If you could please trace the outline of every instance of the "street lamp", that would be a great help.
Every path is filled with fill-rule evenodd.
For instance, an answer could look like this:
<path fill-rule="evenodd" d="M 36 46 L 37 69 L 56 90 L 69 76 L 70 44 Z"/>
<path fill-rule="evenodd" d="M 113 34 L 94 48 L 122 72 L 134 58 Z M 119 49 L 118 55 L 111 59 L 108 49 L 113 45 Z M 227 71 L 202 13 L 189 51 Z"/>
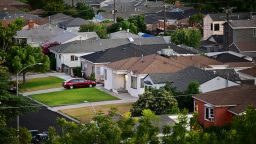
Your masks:
<path fill-rule="evenodd" d="M 19 86 L 18 78 L 19 74 L 26 69 L 33 66 L 38 65 L 43 65 L 43 63 L 34 63 L 36 64 L 32 64 L 27 66 L 23 68 L 19 71 L 16 73 L 16 96 L 19 96 L 19 90 L 18 92 L 19 87 L 18 84 Z M 19 133 L 19 115 L 17 115 L 17 130 Z"/>

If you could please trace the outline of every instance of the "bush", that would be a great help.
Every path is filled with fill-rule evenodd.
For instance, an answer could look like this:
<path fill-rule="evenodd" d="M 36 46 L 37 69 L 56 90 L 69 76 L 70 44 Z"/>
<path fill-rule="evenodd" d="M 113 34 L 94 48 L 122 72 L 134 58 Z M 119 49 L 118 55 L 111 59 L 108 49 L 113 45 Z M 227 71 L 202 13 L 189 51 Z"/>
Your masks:
<path fill-rule="evenodd" d="M 73 69 L 73 72 L 74 76 L 78 77 L 82 77 L 82 74 L 81 69 L 82 71 L 81 67 L 77 67 Z"/>
<path fill-rule="evenodd" d="M 95 81 L 96 80 L 95 75 L 95 73 L 91 73 L 89 77 L 87 78 L 90 80 Z"/>

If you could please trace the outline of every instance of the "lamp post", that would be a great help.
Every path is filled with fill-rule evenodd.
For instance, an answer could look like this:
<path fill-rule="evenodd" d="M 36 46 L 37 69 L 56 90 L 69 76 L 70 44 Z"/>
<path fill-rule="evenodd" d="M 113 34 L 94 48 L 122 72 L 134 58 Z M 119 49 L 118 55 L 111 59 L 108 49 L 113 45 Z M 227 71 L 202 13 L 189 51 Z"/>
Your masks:
<path fill-rule="evenodd" d="M 19 86 L 18 78 L 19 74 L 26 69 L 33 66 L 38 65 L 42 65 L 42 63 L 34 63 L 36 64 L 32 64 L 25 67 L 21 69 L 21 70 L 16 73 L 16 96 L 19 96 L 19 90 L 18 92 L 19 87 L 18 84 Z M 17 130 L 19 133 L 19 115 L 17 115 Z"/>

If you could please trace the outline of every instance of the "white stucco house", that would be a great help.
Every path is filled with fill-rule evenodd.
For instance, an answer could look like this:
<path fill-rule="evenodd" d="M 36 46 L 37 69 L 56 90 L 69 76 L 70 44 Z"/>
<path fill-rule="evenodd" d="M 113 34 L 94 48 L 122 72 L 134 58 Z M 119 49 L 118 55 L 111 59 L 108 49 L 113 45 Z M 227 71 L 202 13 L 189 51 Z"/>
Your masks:
<path fill-rule="evenodd" d="M 151 74 L 147 75 L 144 79 L 145 87 L 152 87 L 158 89 L 164 86 L 168 82 L 172 84 L 176 89 L 177 90 L 181 92 L 186 91 L 188 86 L 191 82 L 198 82 L 200 86 L 199 87 L 200 93 L 204 93 L 224 88 L 232 86 L 239 85 L 239 84 L 230 80 L 228 80 L 214 73 L 214 71 L 207 71 L 191 66 L 179 71 L 178 71 L 174 73 L 159 73 Z"/>
<path fill-rule="evenodd" d="M 195 65 L 199 66 L 199 65 L 203 66 L 214 64 L 218 64 L 218 62 L 207 58 L 203 58 L 202 56 L 194 56 L 190 57 L 190 56 L 184 57 L 186 56 L 180 56 L 173 58 L 168 58 L 155 54 L 146 56 L 138 57 L 134 57 L 121 60 L 113 62 L 104 66 L 104 78 L 105 76 L 104 84 L 104 88 L 112 91 L 117 93 L 120 92 L 127 92 L 131 95 L 137 97 L 145 92 L 145 85 L 148 85 L 145 81 L 145 77 L 151 74 L 158 73 L 174 73 L 185 68 L 189 66 Z M 212 88 L 205 87 L 206 91 L 207 90 Z M 218 88 L 219 84 L 216 84 L 217 89 Z M 233 85 L 233 82 L 228 84 Z M 156 87 L 162 86 L 161 84 Z M 215 83 L 210 81 L 209 83 Z"/>

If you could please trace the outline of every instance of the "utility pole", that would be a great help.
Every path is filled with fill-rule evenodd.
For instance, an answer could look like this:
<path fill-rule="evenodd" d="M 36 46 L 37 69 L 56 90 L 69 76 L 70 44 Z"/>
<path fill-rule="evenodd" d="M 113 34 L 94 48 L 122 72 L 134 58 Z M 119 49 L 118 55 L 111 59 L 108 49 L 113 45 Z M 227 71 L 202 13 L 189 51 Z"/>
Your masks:
<path fill-rule="evenodd" d="M 72 0 L 72 7 L 74 7 L 74 0 Z"/>
<path fill-rule="evenodd" d="M 116 23 L 116 0 L 114 0 L 114 8 L 113 13 L 114 23 Z"/>
<path fill-rule="evenodd" d="M 167 5 L 165 4 L 164 5 L 164 34 L 166 31 L 166 11 Z M 164 4 L 166 2 L 165 1 L 165 0 L 164 0 Z"/>

